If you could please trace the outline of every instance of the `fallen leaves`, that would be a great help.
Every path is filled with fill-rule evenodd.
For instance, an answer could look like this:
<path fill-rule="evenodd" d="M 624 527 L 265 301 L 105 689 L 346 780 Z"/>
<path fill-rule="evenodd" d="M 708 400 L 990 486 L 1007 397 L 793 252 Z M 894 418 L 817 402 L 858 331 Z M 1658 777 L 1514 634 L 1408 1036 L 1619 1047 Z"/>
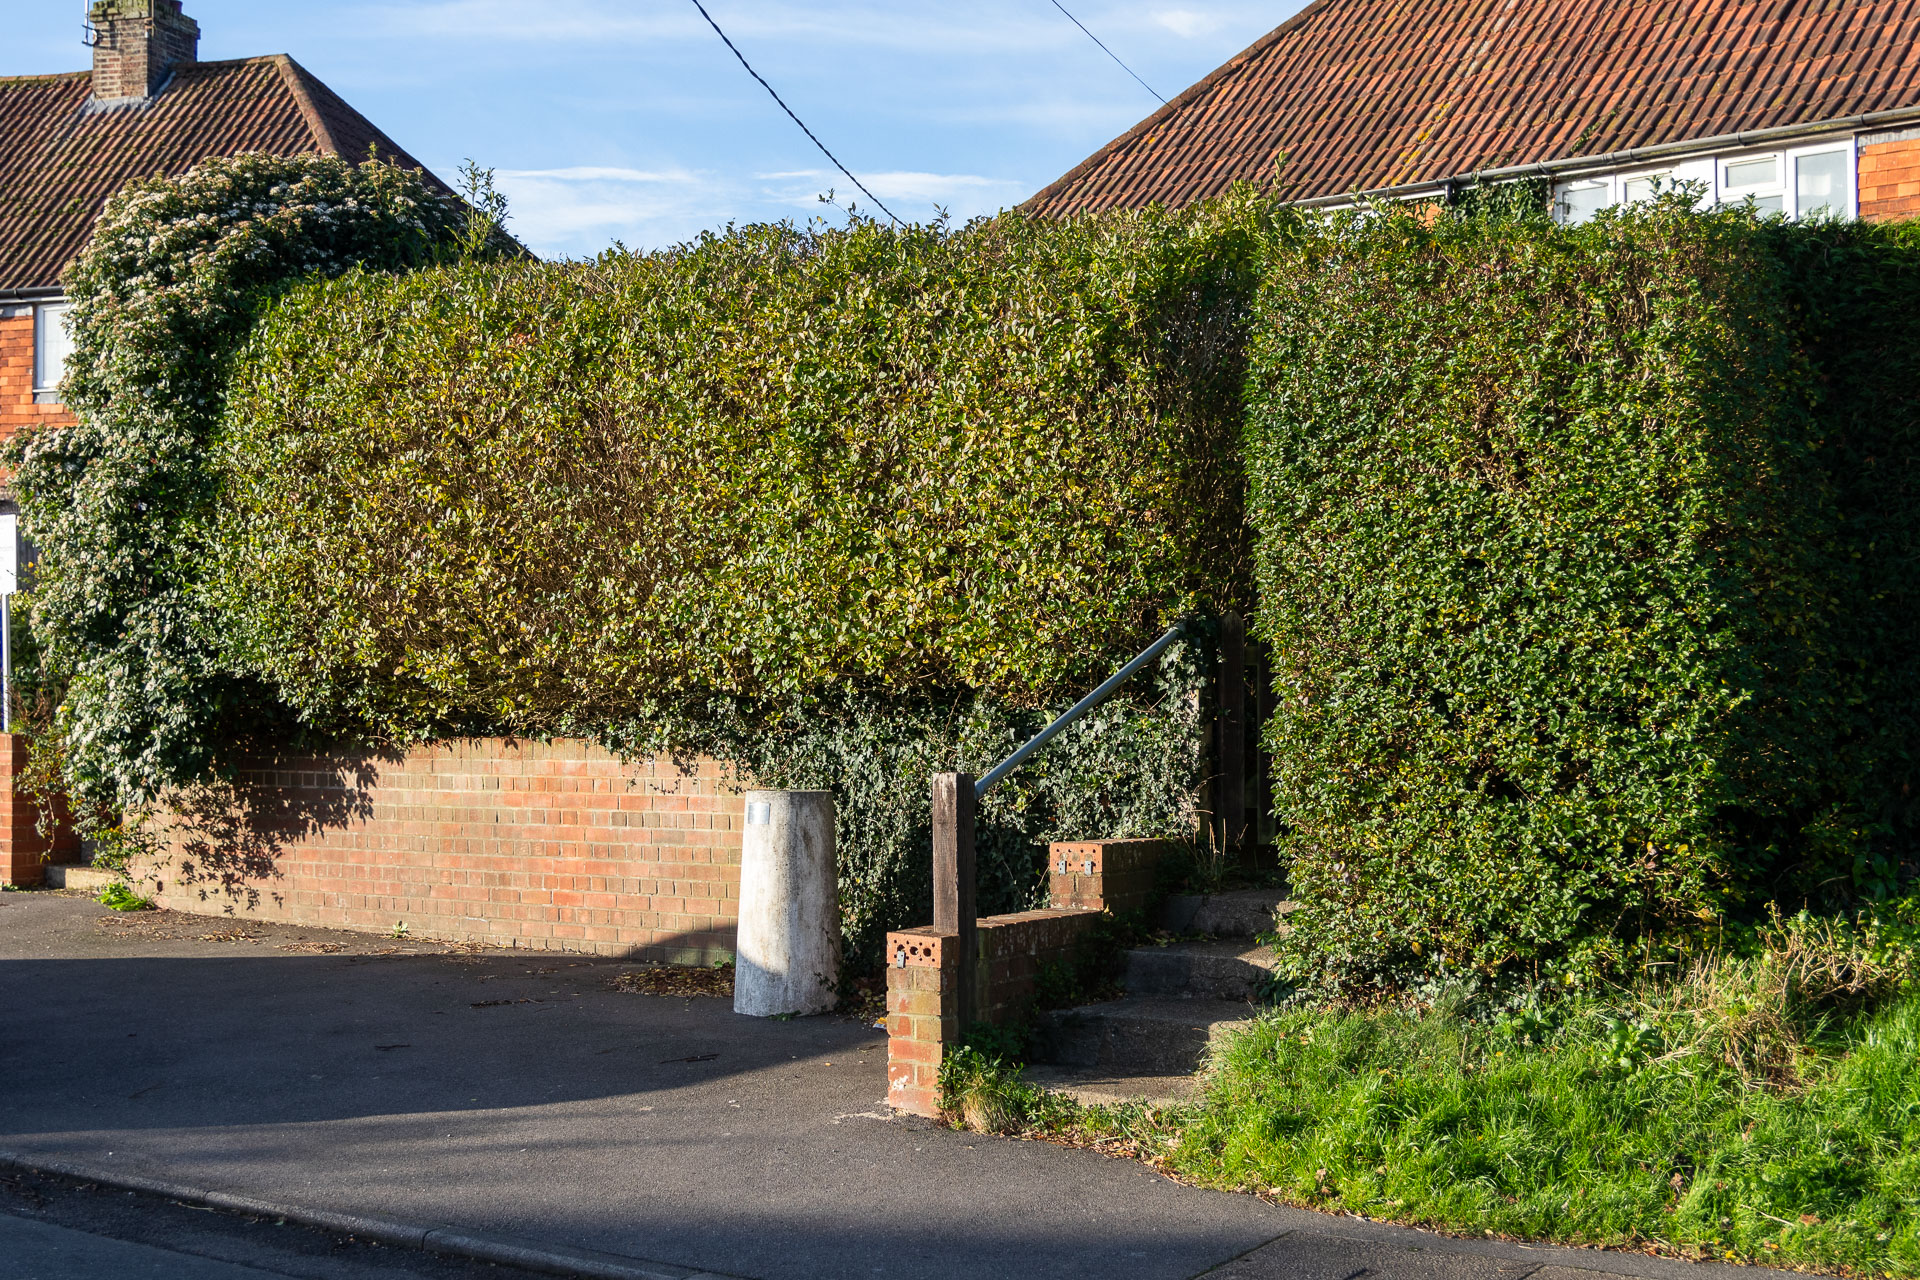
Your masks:
<path fill-rule="evenodd" d="M 620 974 L 609 980 L 608 986 L 617 991 L 658 996 L 730 998 L 734 995 L 734 974 L 731 966 L 702 967 L 653 964 Z"/>

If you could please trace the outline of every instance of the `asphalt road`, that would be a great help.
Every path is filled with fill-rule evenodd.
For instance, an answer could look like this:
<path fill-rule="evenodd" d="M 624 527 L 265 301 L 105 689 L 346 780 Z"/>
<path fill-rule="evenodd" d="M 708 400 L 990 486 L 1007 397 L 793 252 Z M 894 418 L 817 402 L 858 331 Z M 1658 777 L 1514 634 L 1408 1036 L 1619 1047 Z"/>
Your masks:
<path fill-rule="evenodd" d="M 121 1191 L 70 1179 L 15 1173 L 0 1175 L 0 1276 L 7 1280 L 427 1280 L 531 1280 L 532 1272 L 410 1249 L 385 1247 L 338 1234 L 256 1216 L 212 1212 L 154 1196 Z"/>
<path fill-rule="evenodd" d="M 1228 1280 L 1348 1280 L 1363 1273 L 1451 1280 L 1575 1280 L 1568 1268 L 1659 1278 L 1702 1269 L 1633 1255 L 1467 1242 L 1277 1208 L 1251 1198 L 1185 1188 L 1134 1163 L 1081 1150 L 985 1138 L 891 1115 L 884 1103 L 885 1037 L 861 1022 L 832 1017 L 776 1022 L 736 1018 L 725 1001 L 625 994 L 609 982 L 632 965 L 569 955 L 487 951 L 161 913 L 120 917 L 76 896 L 0 893 L 0 982 L 8 995 L 0 1039 L 0 1150 L 117 1176 L 141 1174 L 308 1208 L 481 1232 L 758 1280 L 815 1278 L 1181 1280 L 1211 1272 Z M 129 1230 L 84 1218 L 32 1219 L 0 1199 L 3 1236 L 49 1259 L 80 1244 L 61 1230 L 127 1243 Z M 272 1256 L 220 1255 L 230 1265 L 277 1274 Z M 119 1267 L 69 1274 L 145 1275 Z M 129 1241 L 166 1252 L 167 1239 Z"/>

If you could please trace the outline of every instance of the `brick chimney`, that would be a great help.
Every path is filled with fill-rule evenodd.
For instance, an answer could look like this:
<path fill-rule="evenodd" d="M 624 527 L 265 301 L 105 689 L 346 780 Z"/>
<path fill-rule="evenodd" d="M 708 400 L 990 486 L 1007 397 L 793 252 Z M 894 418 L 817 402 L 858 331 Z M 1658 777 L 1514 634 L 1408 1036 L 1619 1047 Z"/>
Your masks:
<path fill-rule="evenodd" d="M 92 78 L 94 102 L 109 103 L 151 98 L 163 87 L 175 66 L 196 62 L 200 30 L 197 22 L 183 14 L 181 0 L 92 0 L 88 18 L 96 34 Z"/>

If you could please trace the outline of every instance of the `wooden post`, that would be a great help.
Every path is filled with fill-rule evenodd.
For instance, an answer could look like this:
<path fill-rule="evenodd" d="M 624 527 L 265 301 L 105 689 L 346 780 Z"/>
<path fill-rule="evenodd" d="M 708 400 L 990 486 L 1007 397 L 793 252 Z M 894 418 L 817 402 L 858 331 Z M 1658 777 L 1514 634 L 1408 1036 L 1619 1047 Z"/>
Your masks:
<path fill-rule="evenodd" d="M 933 775 L 931 796 L 933 828 L 934 927 L 955 930 L 960 955 L 956 997 L 956 1039 L 965 1036 L 972 1023 L 976 965 L 975 777 L 964 773 L 945 773 Z"/>
<path fill-rule="evenodd" d="M 1217 774 L 1215 790 L 1215 822 L 1222 849 L 1240 848 L 1246 833 L 1246 722 L 1245 621 L 1237 614 L 1227 614 L 1221 620 L 1219 635 Z"/>

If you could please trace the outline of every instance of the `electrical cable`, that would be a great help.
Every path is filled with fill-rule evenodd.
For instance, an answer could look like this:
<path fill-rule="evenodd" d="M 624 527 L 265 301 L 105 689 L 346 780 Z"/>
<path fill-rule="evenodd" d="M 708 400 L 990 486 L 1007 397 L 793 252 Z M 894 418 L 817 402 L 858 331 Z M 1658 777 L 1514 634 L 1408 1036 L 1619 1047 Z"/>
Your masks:
<path fill-rule="evenodd" d="M 832 163 L 897 226 L 905 225 L 843 164 L 832 153 L 785 102 L 773 88 L 752 66 L 708 12 L 700 0 L 691 1 L 749 74 L 764 87 L 781 108 Z"/>
<path fill-rule="evenodd" d="M 1055 7 L 1081 30 L 1114 61 L 1154 97 L 1167 106 L 1167 100 L 1149 85 L 1083 24 L 1057 0 L 1051 0 Z"/>

